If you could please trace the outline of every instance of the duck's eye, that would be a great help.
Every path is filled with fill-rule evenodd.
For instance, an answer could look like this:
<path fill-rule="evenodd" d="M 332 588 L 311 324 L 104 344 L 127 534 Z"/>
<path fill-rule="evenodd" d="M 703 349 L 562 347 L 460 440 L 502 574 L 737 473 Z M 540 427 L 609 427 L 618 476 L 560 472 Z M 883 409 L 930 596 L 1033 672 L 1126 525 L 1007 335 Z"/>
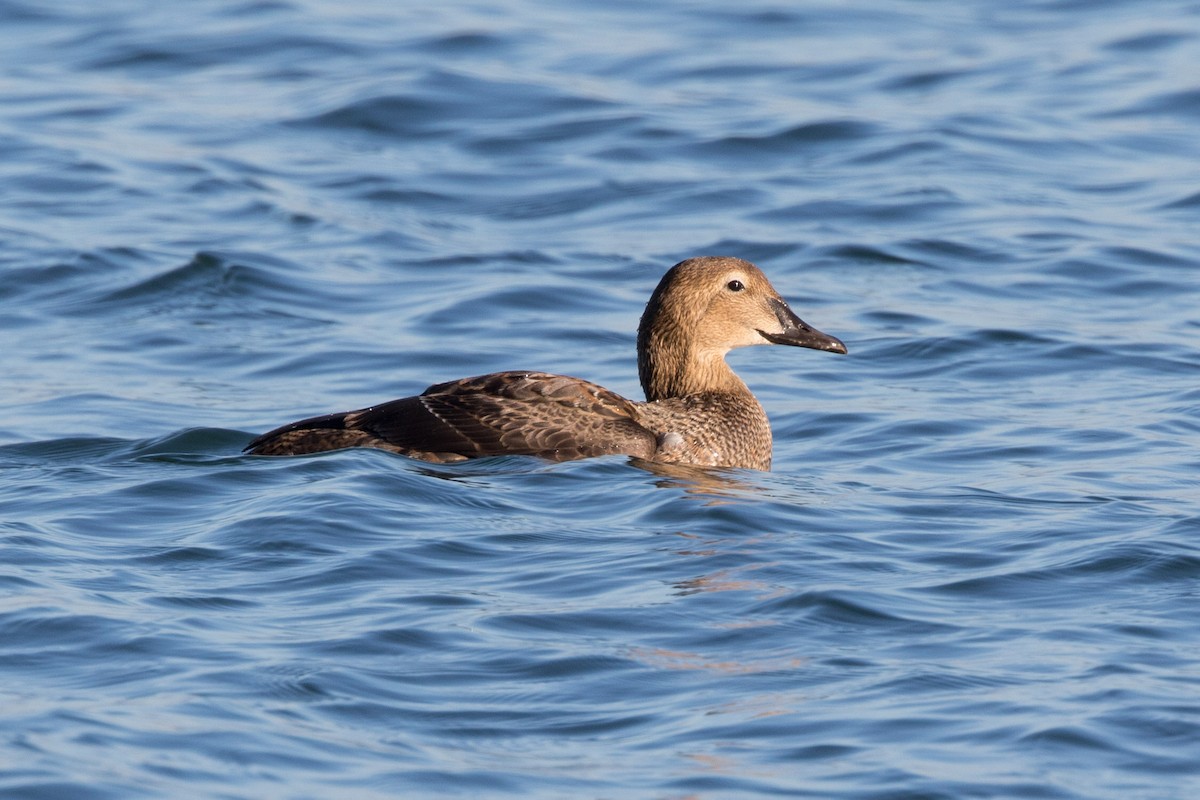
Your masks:
<path fill-rule="evenodd" d="M 733 292 L 739 292 L 743 291 L 745 287 L 741 281 L 735 279 L 728 282 L 727 289 Z"/>

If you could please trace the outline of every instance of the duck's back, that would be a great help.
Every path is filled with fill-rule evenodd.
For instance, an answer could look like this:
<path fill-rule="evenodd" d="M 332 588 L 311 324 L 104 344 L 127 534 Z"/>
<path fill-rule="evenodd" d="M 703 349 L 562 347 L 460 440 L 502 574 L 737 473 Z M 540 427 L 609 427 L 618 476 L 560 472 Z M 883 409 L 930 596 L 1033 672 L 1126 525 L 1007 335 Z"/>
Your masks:
<path fill-rule="evenodd" d="M 350 412 L 313 417 L 270 431 L 251 442 L 246 451 L 261 455 L 291 455 L 354 447 L 373 447 L 439 463 L 492 455 L 532 455 L 557 461 L 616 454 L 653 458 L 657 445 L 657 436 L 636 421 L 636 404 L 596 384 L 573 377 L 534 372 L 502 372 L 434 385 L 421 394 Z"/>

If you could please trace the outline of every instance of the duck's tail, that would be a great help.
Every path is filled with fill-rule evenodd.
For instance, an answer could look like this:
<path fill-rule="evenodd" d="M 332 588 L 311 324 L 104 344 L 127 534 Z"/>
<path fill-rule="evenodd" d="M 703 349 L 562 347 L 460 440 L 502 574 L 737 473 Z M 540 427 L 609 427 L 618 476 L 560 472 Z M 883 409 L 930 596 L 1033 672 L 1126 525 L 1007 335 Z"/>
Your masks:
<path fill-rule="evenodd" d="M 374 436 L 367 431 L 347 427 L 346 421 L 351 412 L 343 412 L 312 417 L 285 425 L 256 437 L 242 451 L 248 454 L 270 456 L 286 456 L 308 454 L 357 447 L 379 446 Z"/>

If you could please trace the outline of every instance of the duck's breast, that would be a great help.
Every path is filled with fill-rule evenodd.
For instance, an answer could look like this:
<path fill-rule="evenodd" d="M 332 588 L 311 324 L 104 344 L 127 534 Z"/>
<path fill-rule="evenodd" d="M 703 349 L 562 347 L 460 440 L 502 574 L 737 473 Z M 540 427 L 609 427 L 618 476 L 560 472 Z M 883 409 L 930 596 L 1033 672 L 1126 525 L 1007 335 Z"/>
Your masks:
<path fill-rule="evenodd" d="M 668 463 L 683 463 L 705 466 L 738 467 L 765 470 L 771 469 L 772 437 L 768 419 L 761 406 L 752 395 L 745 396 L 720 393 L 702 393 L 640 404 L 637 411 L 639 423 L 655 433 L 658 444 L 653 460 Z"/>

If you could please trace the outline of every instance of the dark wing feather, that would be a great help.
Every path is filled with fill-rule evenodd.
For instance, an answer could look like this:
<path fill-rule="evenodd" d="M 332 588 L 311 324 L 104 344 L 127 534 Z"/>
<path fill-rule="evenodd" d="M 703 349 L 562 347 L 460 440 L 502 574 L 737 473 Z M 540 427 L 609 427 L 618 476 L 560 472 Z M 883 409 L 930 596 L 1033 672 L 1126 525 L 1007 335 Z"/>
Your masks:
<path fill-rule="evenodd" d="M 634 404 L 603 387 L 575 378 L 544 373 L 504 372 L 434 385 L 416 399 L 425 412 L 414 412 L 410 405 L 387 404 L 352 415 L 352 425 L 369 431 L 392 444 L 420 452 L 453 453 L 466 457 L 508 454 L 531 455 L 560 460 L 619 453 L 645 456 L 654 452 L 655 436 L 633 420 Z"/>

